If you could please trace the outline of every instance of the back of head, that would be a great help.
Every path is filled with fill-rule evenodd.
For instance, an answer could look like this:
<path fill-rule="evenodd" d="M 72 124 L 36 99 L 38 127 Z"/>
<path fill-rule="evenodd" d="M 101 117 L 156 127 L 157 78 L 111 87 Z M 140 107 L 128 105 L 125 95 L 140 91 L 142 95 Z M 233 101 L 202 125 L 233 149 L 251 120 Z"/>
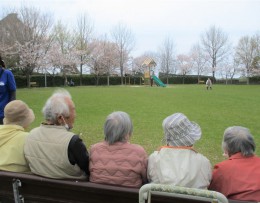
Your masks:
<path fill-rule="evenodd" d="M 223 150 L 228 153 L 229 156 L 231 156 L 237 153 L 242 152 L 240 153 L 244 156 L 252 156 L 254 153 L 255 149 L 255 145 L 253 137 L 248 129 L 244 127 L 238 126 L 231 126 L 233 127 L 228 127 L 224 132 L 223 138 L 222 145 Z"/>
<path fill-rule="evenodd" d="M 46 102 L 42 110 L 45 120 L 50 122 L 54 124 L 56 124 L 58 115 L 59 116 L 62 115 L 66 117 L 68 117 L 70 113 L 69 109 L 68 100 L 71 100 L 71 96 L 69 92 L 67 90 L 63 89 L 57 89 L 52 95 Z"/>
<path fill-rule="evenodd" d="M 34 121 L 35 117 L 33 112 L 27 105 L 27 104 L 20 100 L 13 100 L 6 105 L 4 109 L 4 117 L 5 115 L 4 121 L 3 121 L 5 125 L 17 125 L 21 126 L 25 128 L 27 127 Z"/>
<path fill-rule="evenodd" d="M 196 141 L 200 139 L 201 135 L 201 129 L 199 125 L 194 122 L 189 121 L 189 120 L 184 114 L 180 113 L 175 113 L 165 118 L 162 124 L 164 130 L 164 134 L 166 142 L 167 145 L 174 146 L 192 146 Z"/>
<path fill-rule="evenodd" d="M 106 141 L 110 144 L 113 144 L 117 142 L 124 142 L 128 141 L 129 136 L 131 136 L 133 131 L 133 127 L 132 122 L 129 115 L 127 113 L 120 111 L 116 111 L 118 112 L 114 112 L 107 116 L 104 126 L 104 130 L 105 140 Z"/>

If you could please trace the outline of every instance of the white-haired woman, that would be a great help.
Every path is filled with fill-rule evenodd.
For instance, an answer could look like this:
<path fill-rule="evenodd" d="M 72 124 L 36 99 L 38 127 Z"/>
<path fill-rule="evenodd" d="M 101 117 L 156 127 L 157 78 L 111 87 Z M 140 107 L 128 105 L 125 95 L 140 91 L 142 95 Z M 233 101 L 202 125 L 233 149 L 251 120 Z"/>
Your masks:
<path fill-rule="evenodd" d="M 132 122 L 128 114 L 124 112 L 118 111 L 110 114 L 106 119 L 104 126 L 104 130 L 105 140 L 92 146 L 90 150 L 90 180 L 91 182 L 115 185 L 119 185 L 129 187 L 134 187 L 139 188 L 143 184 L 147 182 L 146 174 L 147 170 L 147 155 L 144 149 L 140 145 L 128 143 L 133 131 L 133 127 Z"/>
<path fill-rule="evenodd" d="M 53 93 L 53 95 L 48 99 L 43 108 L 43 112 L 45 120 L 40 126 L 31 130 L 29 135 L 26 140 L 24 151 L 31 170 L 35 174 L 51 178 L 62 179 L 86 179 L 89 174 L 89 159 L 88 152 L 85 145 L 80 137 L 69 131 L 73 126 L 76 114 L 74 103 L 69 92 L 64 89 L 59 89 Z"/>
<path fill-rule="evenodd" d="M 223 193 L 228 199 L 250 201 L 260 202 L 260 158 L 254 155 L 255 147 L 255 143 L 253 137 L 248 129 L 244 127 L 238 126 L 233 126 L 226 129 L 223 136 L 222 146 L 224 153 L 229 159 L 215 165 L 213 172 L 212 181 L 209 187 L 210 190 L 214 190 Z"/>

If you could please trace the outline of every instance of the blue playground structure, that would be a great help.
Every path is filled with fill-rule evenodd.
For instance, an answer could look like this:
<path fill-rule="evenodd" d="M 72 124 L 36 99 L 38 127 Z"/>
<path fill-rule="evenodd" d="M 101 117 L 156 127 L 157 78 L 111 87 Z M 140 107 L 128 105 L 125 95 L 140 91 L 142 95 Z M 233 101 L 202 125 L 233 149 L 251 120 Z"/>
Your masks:
<path fill-rule="evenodd" d="M 152 77 L 157 86 L 166 87 L 166 86 L 159 78 L 154 75 Z"/>

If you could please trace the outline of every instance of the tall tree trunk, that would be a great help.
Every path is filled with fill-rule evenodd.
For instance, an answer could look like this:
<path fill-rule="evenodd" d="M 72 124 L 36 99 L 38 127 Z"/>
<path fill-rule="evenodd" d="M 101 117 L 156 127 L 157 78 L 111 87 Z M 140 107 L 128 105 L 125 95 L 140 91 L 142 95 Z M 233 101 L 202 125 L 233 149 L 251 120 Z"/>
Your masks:
<path fill-rule="evenodd" d="M 82 69 L 83 65 L 81 61 L 80 66 L 80 86 L 82 86 L 82 71 L 83 67 Z"/>
<path fill-rule="evenodd" d="M 109 74 L 107 74 L 107 75 L 107 86 L 111 85 L 110 84 L 109 78 L 110 79 Z"/>
<path fill-rule="evenodd" d="M 30 76 L 29 72 L 26 72 L 26 77 L 27 83 L 27 87 L 30 88 Z"/>

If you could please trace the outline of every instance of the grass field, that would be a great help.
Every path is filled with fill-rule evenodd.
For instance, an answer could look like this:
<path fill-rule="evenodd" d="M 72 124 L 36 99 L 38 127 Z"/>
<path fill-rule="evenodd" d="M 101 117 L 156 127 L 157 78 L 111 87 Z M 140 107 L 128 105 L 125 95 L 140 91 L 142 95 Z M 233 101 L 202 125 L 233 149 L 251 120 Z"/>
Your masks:
<path fill-rule="evenodd" d="M 213 165 L 218 162 L 223 160 L 221 147 L 221 143 L 223 132 L 228 126 L 239 125 L 244 126 L 249 128 L 254 136 L 257 147 L 257 154 L 260 155 L 260 86 L 218 85 L 213 86 L 213 91 L 207 91 L 204 85 L 175 85 L 164 88 L 143 86 L 122 86 L 100 87 L 67 87 L 75 102 L 77 115 L 74 127 L 73 132 L 78 134 L 82 132 L 81 136 L 89 149 L 90 145 L 103 140 L 103 124 L 107 115 L 114 111 L 124 111 L 130 114 L 133 121 L 134 132 L 130 142 L 139 144 L 143 146 L 149 154 L 163 144 L 161 141 L 163 137 L 162 122 L 165 117 L 174 113 L 179 112 L 186 114 L 189 119 L 198 123 L 202 129 L 202 138 L 195 145 L 195 149 L 209 158 Z M 38 126 L 43 120 L 41 110 L 47 98 L 51 95 L 55 88 L 34 88 L 30 89 L 18 89 L 17 94 L 17 98 L 25 101 L 35 112 L 36 119 L 30 128 Z"/>

